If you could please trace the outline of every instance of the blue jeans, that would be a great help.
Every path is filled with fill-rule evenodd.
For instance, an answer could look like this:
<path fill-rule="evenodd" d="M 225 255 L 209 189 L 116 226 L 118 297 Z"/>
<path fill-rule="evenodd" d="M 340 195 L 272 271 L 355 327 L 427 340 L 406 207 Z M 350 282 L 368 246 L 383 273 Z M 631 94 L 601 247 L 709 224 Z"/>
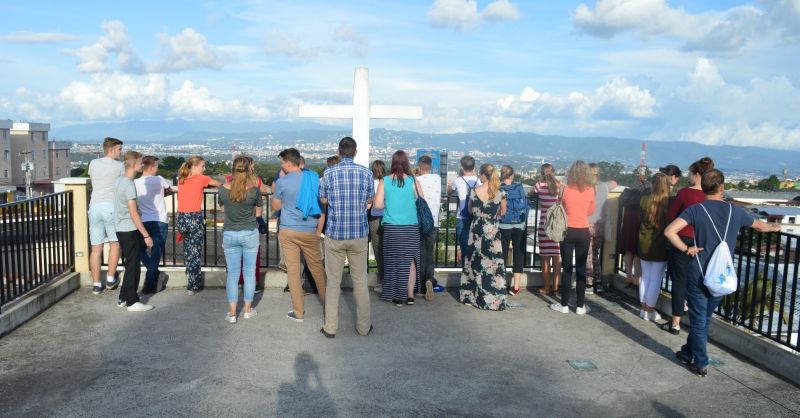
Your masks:
<path fill-rule="evenodd" d="M 468 246 L 468 242 L 470 231 L 471 218 L 456 218 L 456 236 L 460 246 L 461 252 L 461 265 L 463 268 L 464 261 L 467 257 Z"/>
<path fill-rule="evenodd" d="M 253 230 L 237 231 L 223 231 L 223 246 L 226 260 L 227 270 L 226 290 L 228 302 L 233 303 L 238 302 L 238 282 L 241 273 L 245 281 L 243 285 L 245 302 L 252 302 L 255 291 L 255 265 L 260 241 L 259 238 L 258 228 Z"/>
<path fill-rule="evenodd" d="M 681 351 L 688 357 L 692 359 L 695 366 L 702 369 L 708 366 L 707 344 L 709 323 L 713 313 L 721 301 L 722 297 L 714 297 L 709 294 L 703 283 L 703 277 L 699 274 L 689 275 L 686 285 L 690 322 L 690 330 L 686 344 L 682 346 Z"/>
<path fill-rule="evenodd" d="M 156 291 L 157 283 L 159 272 L 158 268 L 160 264 L 161 257 L 164 252 L 165 243 L 168 231 L 168 224 L 163 222 L 155 221 L 146 221 L 143 225 L 154 242 L 149 255 L 146 246 L 143 242 L 140 251 L 140 258 L 147 270 L 143 289 L 154 292 Z"/>

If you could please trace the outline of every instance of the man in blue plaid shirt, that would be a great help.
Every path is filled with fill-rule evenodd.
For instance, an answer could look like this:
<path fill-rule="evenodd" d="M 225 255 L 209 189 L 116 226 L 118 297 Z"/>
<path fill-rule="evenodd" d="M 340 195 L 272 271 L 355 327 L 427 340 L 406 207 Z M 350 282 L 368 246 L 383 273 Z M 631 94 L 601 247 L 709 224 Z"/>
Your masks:
<path fill-rule="evenodd" d="M 367 283 L 368 239 L 369 232 L 367 216 L 367 209 L 372 203 L 374 195 L 372 172 L 367 168 L 354 163 L 353 159 L 356 154 L 356 143 L 353 138 L 345 137 L 339 142 L 338 151 L 341 161 L 337 164 L 326 169 L 319 184 L 319 196 L 322 203 L 328 206 L 328 222 L 325 234 L 325 269 L 328 280 L 325 302 L 325 316 L 324 327 L 319 331 L 329 338 L 334 338 L 338 328 L 338 311 L 343 267 L 346 259 L 349 263 L 356 309 L 356 331 L 361 335 L 367 335 L 372 331 L 369 294 Z"/>

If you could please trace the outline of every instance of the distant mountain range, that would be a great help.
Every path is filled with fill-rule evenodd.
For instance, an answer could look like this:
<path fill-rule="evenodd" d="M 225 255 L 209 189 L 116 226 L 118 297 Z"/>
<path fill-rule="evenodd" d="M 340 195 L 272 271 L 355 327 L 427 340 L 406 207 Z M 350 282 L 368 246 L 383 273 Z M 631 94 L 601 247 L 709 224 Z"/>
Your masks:
<path fill-rule="evenodd" d="M 490 160 L 493 154 L 502 154 L 503 162 L 536 164 L 543 160 L 563 166 L 576 159 L 591 161 L 618 161 L 629 167 L 638 166 L 642 140 L 610 137 L 570 137 L 519 132 L 488 132 L 445 134 L 435 134 L 379 129 L 371 129 L 372 146 L 439 149 L 460 153 L 471 152 L 483 153 Z M 69 140 L 79 143 L 100 143 L 105 136 L 114 136 L 133 143 L 157 143 L 174 145 L 191 143 L 202 144 L 209 142 L 219 144 L 263 141 L 267 140 L 274 144 L 330 142 L 350 133 L 349 127 L 328 126 L 312 122 L 258 122 L 192 121 L 177 119 L 157 121 L 136 121 L 82 124 L 53 128 L 50 135 L 54 139 Z M 650 168 L 672 163 L 684 168 L 698 158 L 707 155 L 714 159 L 718 167 L 724 170 L 733 170 L 740 174 L 767 175 L 780 174 L 785 167 L 791 177 L 800 175 L 800 151 L 778 150 L 756 147 L 714 146 L 684 141 L 647 141 L 647 161 Z"/>

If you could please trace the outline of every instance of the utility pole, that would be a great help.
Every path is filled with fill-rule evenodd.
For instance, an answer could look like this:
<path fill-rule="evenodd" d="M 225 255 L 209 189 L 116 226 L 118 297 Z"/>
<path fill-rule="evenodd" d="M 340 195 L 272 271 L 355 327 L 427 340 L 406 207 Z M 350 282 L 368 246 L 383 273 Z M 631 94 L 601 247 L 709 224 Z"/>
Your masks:
<path fill-rule="evenodd" d="M 26 199 L 32 199 L 32 190 L 31 186 L 32 182 L 32 175 L 31 173 L 34 169 L 34 165 L 29 160 L 29 155 L 33 153 L 33 151 L 24 151 L 19 154 L 20 156 L 25 155 L 25 160 L 22 164 L 22 170 L 25 174 L 25 181 Z"/>

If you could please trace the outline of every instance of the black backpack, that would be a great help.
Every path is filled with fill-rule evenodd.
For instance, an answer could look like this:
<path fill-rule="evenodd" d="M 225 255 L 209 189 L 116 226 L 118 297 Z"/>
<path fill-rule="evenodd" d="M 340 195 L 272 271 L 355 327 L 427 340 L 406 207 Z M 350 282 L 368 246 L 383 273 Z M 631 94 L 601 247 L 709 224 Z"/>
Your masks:
<path fill-rule="evenodd" d="M 622 193 L 619 198 L 619 202 L 621 206 L 627 209 L 638 209 L 640 206 L 640 201 L 643 195 L 643 193 L 641 189 L 634 187 L 627 187 Z"/>

